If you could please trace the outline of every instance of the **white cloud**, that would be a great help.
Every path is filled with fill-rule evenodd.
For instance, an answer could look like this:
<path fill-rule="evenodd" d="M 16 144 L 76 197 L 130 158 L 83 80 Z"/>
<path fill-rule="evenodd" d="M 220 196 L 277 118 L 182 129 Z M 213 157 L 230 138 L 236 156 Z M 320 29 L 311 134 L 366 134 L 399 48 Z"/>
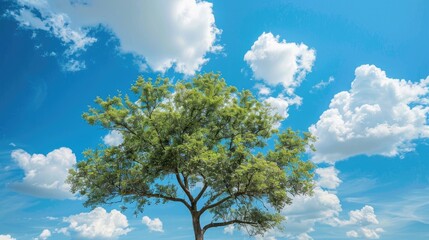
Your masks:
<path fill-rule="evenodd" d="M 14 238 L 10 235 L 0 235 L 0 240 L 16 240 L 16 238 Z"/>
<path fill-rule="evenodd" d="M 147 216 L 144 216 L 142 219 L 142 223 L 146 225 L 149 229 L 149 231 L 160 232 L 164 232 L 163 227 L 162 221 L 158 218 L 152 219 Z"/>
<path fill-rule="evenodd" d="M 324 224 L 332 226 L 337 225 L 338 219 L 337 217 L 342 210 L 339 198 L 334 194 L 320 188 L 321 187 L 316 187 L 313 192 L 313 195 L 309 196 L 298 195 L 293 198 L 292 204 L 287 206 L 282 210 L 282 214 L 286 217 L 286 224 L 284 232 L 276 231 L 272 231 L 265 237 L 273 236 L 282 237 L 290 239 L 312 239 L 309 234 L 314 231 L 315 224 Z"/>
<path fill-rule="evenodd" d="M 365 154 L 369 156 L 373 155 L 396 156 L 414 150 L 412 140 L 429 137 L 429 127 L 427 123 L 429 108 L 427 104 L 429 77 L 416 83 L 387 77 L 385 72 L 373 65 L 363 65 L 355 69 L 355 77 L 349 91 L 344 91 L 335 95 L 326 111 L 321 115 L 319 121 L 308 129 L 317 139 L 315 146 L 317 150 L 312 157 L 313 162 L 326 162 L 333 163 L 353 156 Z"/>
<path fill-rule="evenodd" d="M 22 149 L 12 151 L 11 156 L 18 164 L 18 166 L 24 170 L 25 175 L 22 182 L 11 184 L 11 187 L 22 192 L 40 197 L 66 199 L 74 197 L 70 191 L 70 186 L 64 182 L 66 180 L 68 173 L 68 169 L 72 168 L 76 163 L 76 157 L 70 148 L 63 147 L 62 148 L 56 149 L 46 155 L 40 154 L 35 154 L 31 155 Z"/>
<path fill-rule="evenodd" d="M 232 235 L 235 229 L 234 225 L 231 224 L 224 228 L 223 233 Z"/>
<path fill-rule="evenodd" d="M 144 58 L 153 70 L 163 72 L 172 67 L 178 72 L 190 75 L 199 70 L 204 63 L 208 61 L 206 54 L 210 52 L 216 52 L 222 48 L 215 44 L 217 36 L 222 32 L 216 28 L 211 3 L 205 1 L 187 0 L 147 1 L 133 1 L 126 4 L 116 1 L 105 1 L 101 0 L 85 1 L 52 0 L 42 1 L 21 1 L 21 9 L 10 14 L 22 25 L 30 28 L 49 32 L 62 41 L 70 49 L 65 54 L 73 54 L 84 49 L 96 41 L 95 37 L 88 37 L 88 30 L 102 26 L 118 38 L 120 52 L 133 54 L 138 58 Z M 39 11 L 40 15 L 34 14 Z"/>
<path fill-rule="evenodd" d="M 86 69 L 86 65 L 85 61 L 79 61 L 75 59 L 70 59 L 62 66 L 63 68 L 63 70 L 70 72 L 75 72 L 80 71 Z"/>
<path fill-rule="evenodd" d="M 309 49 L 305 44 L 287 43 L 285 40 L 279 41 L 280 36 L 275 36 L 271 33 L 265 33 L 264 31 L 254 43 L 250 50 L 245 54 L 244 59 L 250 66 L 256 79 L 262 80 L 268 85 L 273 86 L 282 85 L 286 90 L 288 94 L 293 94 L 295 88 L 300 85 L 306 74 L 311 71 L 315 57 L 315 52 L 313 49 Z"/>
<path fill-rule="evenodd" d="M 336 189 L 342 181 L 338 178 L 338 170 L 336 170 L 332 165 L 331 167 L 321 168 L 317 168 L 315 171 L 318 176 L 318 180 L 316 182 L 317 185 L 323 188 L 332 189 Z"/>
<path fill-rule="evenodd" d="M 51 235 L 51 233 L 48 229 L 44 229 L 41 234 L 40 234 L 38 238 L 35 238 L 35 240 L 44 240 L 48 239 Z"/>
<path fill-rule="evenodd" d="M 277 97 L 269 97 L 264 100 L 264 102 L 269 104 L 271 109 L 274 114 L 278 114 L 279 115 L 283 118 L 285 119 L 289 116 L 288 112 L 289 108 L 289 106 L 294 105 L 301 105 L 302 100 L 303 99 L 298 96 L 295 95 L 294 98 L 290 98 L 286 97 L 281 94 Z"/>
<path fill-rule="evenodd" d="M 323 81 L 323 80 L 318 83 L 311 88 L 315 89 L 320 89 L 324 88 L 330 84 L 335 80 L 333 76 L 330 76 L 327 81 Z"/>
<path fill-rule="evenodd" d="M 263 84 L 255 84 L 254 88 L 258 89 L 258 94 L 262 96 L 270 95 L 271 93 L 271 89 L 265 85 Z"/>
<path fill-rule="evenodd" d="M 372 229 L 363 227 L 361 230 L 364 236 L 368 239 L 379 239 L 380 237 L 380 233 L 384 232 L 385 231 L 381 228 Z"/>
<path fill-rule="evenodd" d="M 104 208 L 98 207 L 90 212 L 86 213 L 82 213 L 64 218 L 64 222 L 69 222 L 69 227 L 57 230 L 57 232 L 61 232 L 67 234 L 69 230 L 76 232 L 80 237 L 87 238 L 115 238 L 126 234 L 132 230 L 128 226 L 128 222 L 126 216 L 116 210 L 112 210 L 109 214 Z"/>
<path fill-rule="evenodd" d="M 352 230 L 353 231 L 349 231 L 346 233 L 347 237 L 351 237 L 355 238 L 359 237 L 359 235 L 356 231 Z"/>
<path fill-rule="evenodd" d="M 380 223 L 379 222 L 372 206 L 365 205 L 362 209 L 358 210 L 354 210 L 349 212 L 349 220 L 338 220 L 338 224 L 341 226 L 349 226 L 357 228 L 346 233 L 347 237 L 361 237 L 369 239 L 379 239 L 381 233 L 385 231 L 381 228 L 376 226 Z"/>
<path fill-rule="evenodd" d="M 105 137 L 104 135 L 103 141 L 106 145 L 111 146 L 118 146 L 123 143 L 123 138 L 122 133 L 116 130 L 111 130 Z"/>
<path fill-rule="evenodd" d="M 362 225 L 377 224 L 379 223 L 375 214 L 374 211 L 373 207 L 366 205 L 360 210 L 358 210 L 350 211 L 349 216 L 350 216 L 350 220 L 345 224 L 358 224 Z"/>

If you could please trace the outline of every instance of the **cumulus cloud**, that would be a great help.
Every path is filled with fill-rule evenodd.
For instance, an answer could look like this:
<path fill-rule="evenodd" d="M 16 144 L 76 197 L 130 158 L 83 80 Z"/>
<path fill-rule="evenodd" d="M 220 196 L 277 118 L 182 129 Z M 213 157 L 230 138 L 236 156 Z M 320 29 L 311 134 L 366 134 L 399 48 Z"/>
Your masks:
<path fill-rule="evenodd" d="M 16 240 L 16 238 L 14 238 L 10 235 L 9 234 L 7 235 L 0 235 L 0 240 Z"/>
<path fill-rule="evenodd" d="M 145 215 L 142 219 L 142 223 L 146 225 L 148 227 L 149 231 L 160 232 L 164 232 L 163 228 L 163 224 L 161 220 L 159 218 L 151 219 L 150 217 L 146 216 Z"/>
<path fill-rule="evenodd" d="M 70 186 L 65 181 L 68 174 L 68 170 L 76 164 L 76 157 L 72 150 L 63 146 L 62 148 L 56 149 L 46 155 L 40 154 L 32 154 L 32 155 L 21 149 L 12 151 L 11 155 L 12 159 L 16 161 L 19 167 L 24 170 L 25 175 L 22 182 L 11 183 L 11 187 L 16 190 L 39 197 L 64 199 L 74 197 L 70 191 Z"/>
<path fill-rule="evenodd" d="M 332 189 L 336 189 L 342 181 L 337 176 L 339 172 L 340 171 L 336 170 L 333 166 L 329 167 L 323 168 L 317 168 L 314 172 L 318 175 L 318 179 L 316 182 L 317 185 L 323 188 Z"/>
<path fill-rule="evenodd" d="M 284 40 L 280 40 L 280 36 L 275 36 L 271 33 L 263 32 L 254 43 L 250 50 L 244 55 L 244 59 L 253 71 L 254 78 L 258 80 L 262 80 L 264 84 L 255 84 L 255 88 L 258 89 L 258 94 L 262 97 L 264 101 L 270 104 L 273 108 L 273 112 L 277 113 L 284 118 L 288 118 L 288 110 L 291 105 L 301 105 L 302 99 L 294 93 L 295 89 L 301 84 L 307 73 L 311 71 L 315 57 L 315 50 L 309 48 L 304 44 L 288 43 Z M 268 96 L 273 92 L 272 88 L 279 85 L 282 86 L 282 92 L 276 96 Z"/>
<path fill-rule="evenodd" d="M 363 65 L 355 69 L 355 78 L 352 83 L 350 90 L 341 92 L 335 95 L 326 111 L 320 117 L 317 123 L 310 126 L 309 130 L 317 139 L 315 146 L 317 150 L 311 158 L 316 163 L 323 162 L 333 163 L 357 155 L 380 155 L 392 157 L 414 150 L 413 140 L 429 137 L 429 128 L 427 120 L 429 110 L 427 98 L 429 91 L 429 77 L 418 82 L 395 79 L 387 77 L 385 72 L 373 65 Z"/>
<path fill-rule="evenodd" d="M 109 214 L 103 207 L 98 207 L 90 212 L 86 213 L 82 213 L 64 218 L 63 221 L 69 223 L 68 227 L 57 230 L 59 232 L 66 234 L 70 231 L 76 232 L 80 237 L 87 238 L 115 238 L 126 234 L 132 230 L 128 226 L 128 222 L 126 216 L 116 210 L 112 210 Z"/>
<path fill-rule="evenodd" d="M 123 138 L 122 134 L 118 131 L 116 130 L 112 130 L 105 136 L 104 136 L 103 140 L 104 144 L 108 145 L 109 146 L 118 146 L 123 143 Z"/>
<path fill-rule="evenodd" d="M 338 225 L 338 215 L 342 210 L 339 198 L 334 194 L 320 188 L 321 187 L 316 187 L 313 192 L 313 195 L 309 196 L 298 195 L 293 198 L 293 203 L 287 206 L 282 210 L 282 214 L 286 217 L 286 224 L 285 231 L 279 231 L 273 230 L 267 233 L 262 239 L 266 239 L 278 237 L 290 239 L 312 239 L 309 233 L 313 232 L 316 224 L 324 224 L 332 226 Z"/>
<path fill-rule="evenodd" d="M 288 43 L 284 40 L 280 41 L 280 36 L 275 36 L 271 33 L 265 33 L 264 31 L 254 43 L 250 50 L 245 54 L 244 59 L 249 65 L 253 72 L 255 78 L 263 81 L 270 86 L 282 85 L 290 95 L 294 90 L 300 84 L 308 72 L 310 72 L 315 58 L 315 52 L 313 49 L 309 49 L 305 44 Z"/>
<path fill-rule="evenodd" d="M 46 229 L 44 229 L 40 235 L 38 236 L 40 237 L 33 239 L 36 240 L 44 240 L 48 239 L 51 235 L 51 234 L 50 230 Z"/>
<path fill-rule="evenodd" d="M 289 116 L 288 111 L 290 105 L 296 104 L 300 105 L 301 100 L 302 99 L 298 97 L 294 99 L 289 98 L 282 96 L 284 95 L 280 95 L 277 97 L 269 97 L 264 100 L 264 102 L 268 104 L 270 106 L 272 113 L 280 115 L 282 118 L 286 118 Z"/>
<path fill-rule="evenodd" d="M 350 226 L 358 228 L 347 232 L 346 235 L 349 237 L 360 237 L 368 239 L 376 239 L 380 238 L 380 233 L 385 231 L 381 228 L 376 226 L 380 223 L 379 222 L 372 206 L 365 205 L 362 209 L 358 210 L 354 210 L 349 212 L 349 220 L 345 220 L 337 222 L 342 226 Z"/>
<path fill-rule="evenodd" d="M 22 9 L 9 13 L 23 26 L 32 29 L 48 32 L 63 42 L 68 48 L 65 55 L 73 55 L 85 49 L 98 40 L 87 33 L 92 29 L 102 26 L 119 40 L 119 50 L 124 53 L 129 53 L 140 59 L 145 59 L 147 63 L 153 70 L 163 72 L 173 67 L 176 72 L 190 75 L 199 70 L 204 63 L 208 61 L 207 53 L 217 51 L 222 48 L 214 43 L 221 32 L 216 26 L 211 3 L 205 1 L 187 0 L 146 1 L 132 1 L 126 4 L 116 1 L 93 0 L 88 1 L 51 0 L 41 1 L 17 0 Z"/>

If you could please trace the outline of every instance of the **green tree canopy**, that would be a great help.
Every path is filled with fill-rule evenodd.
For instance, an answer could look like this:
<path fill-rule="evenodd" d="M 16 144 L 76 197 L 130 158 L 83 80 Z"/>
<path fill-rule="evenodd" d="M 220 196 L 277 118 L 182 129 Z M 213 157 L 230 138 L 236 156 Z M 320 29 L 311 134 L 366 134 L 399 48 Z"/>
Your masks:
<path fill-rule="evenodd" d="M 228 85 L 218 74 L 209 73 L 195 76 L 191 81 L 180 81 L 173 85 L 167 78 L 146 79 L 139 77 L 130 90 L 138 97 L 134 99 L 120 95 L 103 99 L 98 97 L 95 101 L 98 105 L 82 115 L 90 125 L 99 125 L 107 129 L 119 131 L 123 137 L 123 143 L 118 146 L 105 146 L 84 152 L 85 160 L 78 163 L 75 169 L 71 170 L 68 180 L 72 187 L 72 191 L 86 197 L 85 206 L 94 206 L 121 201 L 128 207 L 131 203 L 136 203 L 136 212 L 142 211 L 143 207 L 151 203 L 177 202 L 184 205 L 190 212 L 196 240 L 202 240 L 206 231 L 211 228 L 225 226 L 232 224 L 248 227 L 251 234 L 260 234 L 278 225 L 283 220 L 280 211 L 286 204 L 291 204 L 291 197 L 297 194 L 310 194 L 312 187 L 312 163 L 301 159 L 307 147 L 311 145 L 312 138 L 308 133 L 301 134 L 290 129 L 279 133 L 273 126 L 282 118 L 272 114 L 268 105 L 260 102 L 248 91 L 238 92 L 236 88 Z M 277 135 L 275 146 L 272 150 L 265 149 L 267 142 L 273 135 Z M 200 220 L 203 214 L 209 214 L 211 221 L 204 223 Z"/>

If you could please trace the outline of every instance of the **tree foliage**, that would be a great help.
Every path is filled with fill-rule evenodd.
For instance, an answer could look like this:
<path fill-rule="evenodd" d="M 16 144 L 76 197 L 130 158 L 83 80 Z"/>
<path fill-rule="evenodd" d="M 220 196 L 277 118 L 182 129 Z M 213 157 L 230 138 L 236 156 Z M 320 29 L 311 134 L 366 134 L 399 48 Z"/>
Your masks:
<path fill-rule="evenodd" d="M 146 79 L 139 77 L 131 89 L 138 99 L 132 99 L 128 96 L 120 95 L 103 99 L 98 97 L 95 101 L 98 106 L 83 114 L 83 118 L 91 125 L 98 125 L 110 130 L 117 130 L 122 134 L 124 141 L 118 146 L 104 146 L 84 152 L 85 160 L 78 163 L 75 169 L 71 170 L 68 180 L 72 187 L 72 191 L 86 197 L 85 206 L 94 206 L 116 202 L 122 202 L 126 206 L 136 203 L 136 212 L 142 211 L 144 206 L 153 203 L 177 202 L 182 204 L 190 211 L 196 239 L 203 239 L 203 235 L 208 229 L 233 224 L 248 227 L 251 234 L 260 234 L 280 223 L 283 218 L 279 213 L 284 206 L 291 203 L 291 197 L 297 194 L 310 194 L 312 187 L 312 163 L 301 159 L 303 154 L 311 144 L 312 138 L 308 133 L 301 134 L 290 129 L 279 133 L 273 126 L 282 118 L 272 114 L 268 105 L 260 102 L 248 91 L 238 92 L 236 88 L 228 85 L 218 74 L 209 73 L 195 76 L 191 81 L 180 81 L 173 85 L 168 78 Z M 274 150 L 266 150 L 267 140 L 277 134 Z M 210 214 L 212 220 L 204 225 L 200 221 L 202 214 Z"/>

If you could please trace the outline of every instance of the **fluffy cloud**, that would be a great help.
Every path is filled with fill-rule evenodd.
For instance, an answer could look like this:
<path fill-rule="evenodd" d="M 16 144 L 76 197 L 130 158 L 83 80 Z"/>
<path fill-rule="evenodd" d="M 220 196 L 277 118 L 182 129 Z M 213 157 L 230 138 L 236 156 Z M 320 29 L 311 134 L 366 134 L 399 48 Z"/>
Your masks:
<path fill-rule="evenodd" d="M 368 239 L 379 239 L 381 233 L 385 231 L 381 228 L 376 226 L 380 223 L 379 222 L 372 206 L 365 205 L 362 209 L 358 210 L 350 211 L 349 214 L 349 220 L 339 221 L 339 225 L 343 226 L 347 226 L 358 227 L 358 229 L 352 230 L 347 232 L 346 235 L 349 237 L 362 237 Z"/>
<path fill-rule="evenodd" d="M 11 235 L 10 235 L 0 235 L 0 240 L 16 240 L 14 237 L 13 239 Z"/>
<path fill-rule="evenodd" d="M 22 192 L 40 197 L 66 199 L 74 197 L 70 191 L 70 186 L 64 182 L 68 174 L 68 169 L 72 168 L 76 163 L 76 157 L 70 148 L 62 147 L 51 152 L 46 155 L 40 154 L 35 154 L 31 155 L 22 149 L 12 151 L 11 156 L 24 171 L 25 175 L 21 183 L 11 183 L 11 187 Z"/>
<path fill-rule="evenodd" d="M 266 33 L 264 32 L 254 43 L 250 50 L 245 54 L 244 59 L 250 66 L 256 79 L 262 80 L 267 84 L 271 86 L 282 85 L 289 93 L 293 93 L 294 89 L 295 88 L 300 85 L 306 74 L 311 71 L 315 57 L 315 52 L 313 49 L 309 49 L 305 44 L 287 43 L 285 40 L 279 41 L 280 36 L 275 36 L 271 33 Z"/>
<path fill-rule="evenodd" d="M 105 137 L 104 135 L 103 141 L 106 145 L 111 146 L 118 146 L 123 143 L 123 138 L 122 134 L 119 131 L 115 130 L 111 130 Z"/>
<path fill-rule="evenodd" d="M 149 229 L 149 231 L 159 232 L 163 232 L 163 226 L 162 221 L 158 218 L 152 219 L 147 216 L 144 216 L 142 219 L 142 223 L 146 225 Z"/>
<path fill-rule="evenodd" d="M 133 54 L 137 59 L 145 59 L 147 63 L 153 70 L 163 72 L 172 67 L 178 72 L 186 74 L 191 74 L 200 69 L 203 64 L 208 61 L 206 53 L 218 51 L 222 48 L 215 44 L 217 36 L 222 32 L 216 28 L 211 2 L 188 0 L 144 1 L 133 1 L 126 4 L 116 1 L 105 1 L 101 0 L 85 1 L 53 0 L 40 1 L 20 0 L 21 9 L 10 14 L 22 25 L 32 29 L 47 31 L 62 41 L 69 48 L 66 52 L 67 56 L 84 49 L 96 41 L 94 37 L 88 37 L 89 30 L 101 26 L 118 38 L 120 52 Z"/>
<path fill-rule="evenodd" d="M 317 151 L 311 159 L 315 162 L 327 162 L 331 163 L 361 154 L 372 155 L 395 156 L 413 150 L 412 140 L 429 137 L 429 128 L 427 120 L 429 110 L 427 98 L 429 91 L 429 77 L 416 83 L 387 77 L 385 72 L 373 65 L 363 65 L 355 69 L 355 78 L 352 83 L 350 90 L 341 92 L 335 95 L 326 111 L 321 115 L 319 121 L 310 127 L 309 131 L 318 139 L 315 145 Z"/>
<path fill-rule="evenodd" d="M 68 231 L 73 231 L 77 233 L 80 237 L 87 238 L 115 238 L 122 235 L 125 235 L 132 230 L 128 226 L 128 222 L 126 216 L 116 210 L 112 210 L 109 214 L 104 208 L 98 207 L 90 212 L 86 213 L 82 213 L 64 218 L 63 222 L 68 222 L 69 226 L 65 228 L 59 230 L 56 232 L 68 233 Z"/>
<path fill-rule="evenodd" d="M 281 95 L 277 97 L 269 97 L 263 101 L 269 105 L 273 113 L 277 114 L 284 118 L 286 118 L 289 116 L 288 112 L 289 106 L 295 104 L 300 105 L 301 99 L 302 98 L 297 97 L 294 99 L 287 98 L 282 95 Z"/>
<path fill-rule="evenodd" d="M 44 229 L 41 234 L 40 234 L 38 238 L 35 238 L 35 240 L 44 240 L 48 239 L 51 235 L 51 234 L 50 230 L 46 229 Z"/>
<path fill-rule="evenodd" d="M 269 87 L 274 87 L 278 85 L 282 85 L 282 92 L 276 97 L 271 96 L 263 100 L 268 103 L 272 106 L 274 112 L 277 113 L 284 118 L 288 118 L 288 110 L 291 105 L 300 105 L 302 99 L 294 94 L 295 88 L 299 86 L 307 73 L 311 71 L 315 57 L 315 51 L 309 48 L 304 44 L 288 43 L 284 40 L 280 41 L 280 37 L 264 31 L 254 43 L 250 50 L 244 55 L 244 59 L 252 69 L 254 78 L 258 80 L 262 80 L 266 85 L 257 83 L 254 87 L 258 89 L 259 96 L 267 96 L 274 91 Z"/>
<path fill-rule="evenodd" d="M 360 210 L 358 210 L 350 211 L 349 216 L 350 216 L 350 220 L 347 221 L 346 224 L 358 224 L 362 225 L 377 224 L 379 223 L 374 212 L 374 211 L 373 207 L 366 205 Z"/>
<path fill-rule="evenodd" d="M 318 176 L 318 179 L 316 183 L 320 187 L 329 189 L 333 189 L 337 188 L 342 181 L 338 178 L 338 170 L 336 170 L 332 165 L 331 167 L 321 168 L 317 168 L 315 171 Z"/>
<path fill-rule="evenodd" d="M 332 226 L 338 225 L 338 215 L 342 210 L 339 198 L 334 194 L 320 188 L 319 186 L 314 189 L 313 195 L 309 196 L 305 196 L 299 195 L 294 197 L 292 204 L 287 206 L 282 210 L 282 214 L 286 217 L 286 231 L 277 231 L 273 230 L 269 232 L 263 237 L 260 239 L 276 239 L 276 237 L 301 240 L 299 239 L 313 239 L 309 234 L 313 231 L 316 224 L 326 224 Z"/>

